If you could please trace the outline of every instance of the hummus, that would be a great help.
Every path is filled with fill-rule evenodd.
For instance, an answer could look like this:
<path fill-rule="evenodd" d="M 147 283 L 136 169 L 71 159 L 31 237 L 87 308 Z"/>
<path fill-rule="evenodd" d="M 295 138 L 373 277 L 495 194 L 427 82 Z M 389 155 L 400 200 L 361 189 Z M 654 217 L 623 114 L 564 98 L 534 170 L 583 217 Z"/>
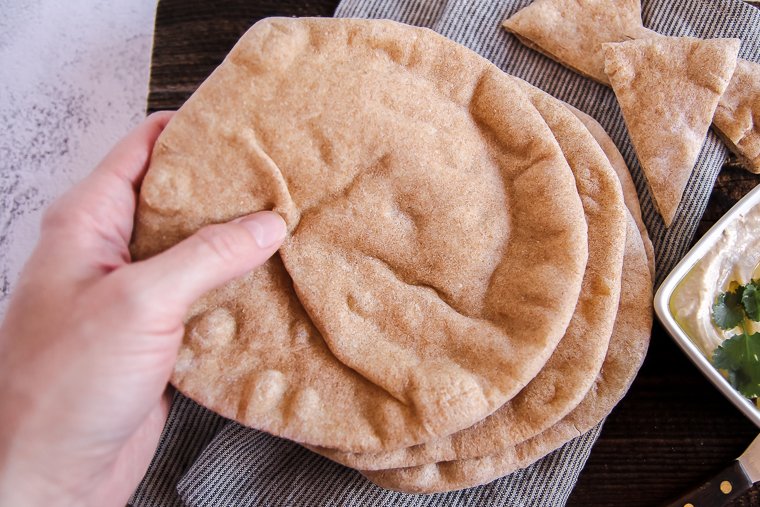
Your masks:
<path fill-rule="evenodd" d="M 726 339 L 740 332 L 740 328 L 724 331 L 717 327 L 712 321 L 712 307 L 718 295 L 728 290 L 731 282 L 746 283 L 753 278 L 759 278 L 758 264 L 760 263 L 760 205 L 756 205 L 750 210 L 729 223 L 715 243 L 703 257 L 688 272 L 675 289 L 669 303 L 671 313 L 684 331 L 700 349 L 707 358 L 711 358 L 713 351 Z M 753 323 L 747 329 L 760 330 L 760 323 Z"/>

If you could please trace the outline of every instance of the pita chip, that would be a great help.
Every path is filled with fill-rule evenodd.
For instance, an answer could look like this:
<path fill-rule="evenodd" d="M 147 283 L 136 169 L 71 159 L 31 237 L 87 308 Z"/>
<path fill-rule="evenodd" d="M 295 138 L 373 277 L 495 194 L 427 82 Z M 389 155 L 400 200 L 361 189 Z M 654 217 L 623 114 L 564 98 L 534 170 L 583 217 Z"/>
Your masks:
<path fill-rule="evenodd" d="M 721 96 L 727 87 L 735 68 L 740 43 L 738 39 L 702 39 L 665 36 L 603 45 L 605 69 L 617 98 L 634 147 L 650 188 L 654 203 L 668 228 L 672 224 L 685 187 L 690 176 Z"/>
<path fill-rule="evenodd" d="M 604 84 L 610 85 L 607 76 L 604 72 L 604 59 L 601 48 L 603 43 L 616 42 L 655 36 L 655 32 L 645 29 L 642 25 L 640 0 L 537 0 L 516 13 L 504 22 L 503 26 L 518 37 L 521 42 L 581 74 Z"/>
<path fill-rule="evenodd" d="M 720 101 L 713 120 L 717 131 L 731 149 L 741 160 L 744 166 L 753 173 L 760 173 L 760 134 L 757 129 L 756 122 L 760 117 L 760 64 L 739 59 L 731 81 Z"/>

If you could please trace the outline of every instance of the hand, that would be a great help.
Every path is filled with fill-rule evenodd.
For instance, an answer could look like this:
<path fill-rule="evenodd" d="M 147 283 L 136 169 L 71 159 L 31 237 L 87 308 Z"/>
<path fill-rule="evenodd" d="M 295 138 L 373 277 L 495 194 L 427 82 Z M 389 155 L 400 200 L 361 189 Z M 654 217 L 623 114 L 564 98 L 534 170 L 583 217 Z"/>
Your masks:
<path fill-rule="evenodd" d="M 173 113 L 155 113 L 112 150 L 93 173 L 53 204 L 43 217 L 40 241 L 22 273 L 0 332 L 0 505 L 26 506 L 49 505 L 123 506 L 145 473 L 168 414 L 168 397 L 164 395 L 183 332 L 183 319 L 191 303 L 207 291 L 264 263 L 279 247 L 285 235 L 285 224 L 278 214 L 264 211 L 224 224 L 209 226 L 172 248 L 148 260 L 131 263 L 128 246 L 132 232 L 137 188 L 148 165 L 151 148 Z"/>

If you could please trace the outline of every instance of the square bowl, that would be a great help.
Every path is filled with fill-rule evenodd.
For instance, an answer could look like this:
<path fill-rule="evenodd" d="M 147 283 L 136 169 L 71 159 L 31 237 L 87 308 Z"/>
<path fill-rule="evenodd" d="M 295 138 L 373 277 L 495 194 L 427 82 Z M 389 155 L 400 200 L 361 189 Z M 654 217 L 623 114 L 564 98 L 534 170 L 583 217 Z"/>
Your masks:
<path fill-rule="evenodd" d="M 682 329 L 670 309 L 670 301 L 676 288 L 697 262 L 707 254 L 721 237 L 725 228 L 760 203 L 760 186 L 757 186 L 732 207 L 694 246 L 675 267 L 663 282 L 657 291 L 654 300 L 654 307 L 659 320 L 687 356 L 699 369 L 735 406 L 757 426 L 760 427 L 760 409 L 750 400 L 739 393 L 705 356 L 689 335 Z"/>

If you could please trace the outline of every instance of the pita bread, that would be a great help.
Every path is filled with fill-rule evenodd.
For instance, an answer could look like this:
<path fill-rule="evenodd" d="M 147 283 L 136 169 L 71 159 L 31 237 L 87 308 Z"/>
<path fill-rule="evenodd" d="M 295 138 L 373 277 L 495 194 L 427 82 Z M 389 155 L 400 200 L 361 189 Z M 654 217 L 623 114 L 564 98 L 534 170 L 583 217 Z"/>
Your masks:
<path fill-rule="evenodd" d="M 617 42 L 654 36 L 657 34 L 642 27 L 640 0 L 536 0 L 510 17 L 502 24 L 506 29 L 516 35 L 521 42 L 581 74 L 609 86 L 608 76 L 604 73 L 604 59 L 601 47 L 605 42 Z"/>
<path fill-rule="evenodd" d="M 587 257 L 586 225 L 574 178 L 549 128 L 517 84 L 483 58 L 433 32 L 388 21 L 269 18 L 251 27 L 216 71 L 183 106 L 159 138 L 139 198 L 133 252 L 138 259 L 158 253 L 207 224 L 224 221 L 265 208 L 281 212 L 291 231 L 279 254 L 260 269 L 207 294 L 191 308 L 172 381 L 181 392 L 214 411 L 249 426 L 301 442 L 355 452 L 401 448 L 454 432 L 483 419 L 520 391 L 543 367 L 567 328 L 579 294 Z"/>
<path fill-rule="evenodd" d="M 760 133 L 757 129 L 757 120 L 760 116 L 760 64 L 738 59 L 736 68 L 729 84 L 720 100 L 713 119 L 713 124 L 720 135 L 735 154 L 740 158 L 747 169 L 754 173 L 760 173 Z"/>
<path fill-rule="evenodd" d="M 651 278 L 655 279 L 655 263 L 654 248 L 643 220 L 641 212 L 638 193 L 636 189 L 628 167 L 616 146 L 602 126 L 592 117 L 569 104 L 563 104 L 578 117 L 600 146 L 609 160 L 621 184 L 625 204 L 637 226 L 643 242 L 647 257 Z"/>
<path fill-rule="evenodd" d="M 652 285 L 642 241 L 630 214 L 624 262 L 620 307 L 607 354 L 599 376 L 594 386 L 579 405 L 561 421 L 540 435 L 497 454 L 477 459 L 444 462 L 415 467 L 376 471 L 361 471 L 365 476 L 379 486 L 409 493 L 435 493 L 472 487 L 486 483 L 529 465 L 570 440 L 588 431 L 606 416 L 627 392 L 645 356 L 651 332 L 652 318 Z"/>
<path fill-rule="evenodd" d="M 642 26 L 640 0 L 600 0 L 586 1 L 564 0 L 537 0 L 521 10 L 505 21 L 503 26 L 527 46 L 549 57 L 582 75 L 609 86 L 609 80 L 604 71 L 604 60 L 601 48 L 603 43 L 655 37 L 660 35 Z M 757 130 L 753 118 L 760 115 L 760 64 L 739 59 L 734 74 L 726 91 L 721 98 L 713 120 L 717 132 L 750 172 L 760 173 L 760 134 Z"/>
<path fill-rule="evenodd" d="M 515 78 L 551 128 L 574 173 L 588 223 L 589 257 L 578 305 L 565 335 L 552 356 L 538 375 L 515 397 L 486 419 L 451 436 L 430 441 L 420 445 L 383 453 L 341 453 L 330 449 L 316 448 L 311 449 L 338 462 L 354 468 L 369 470 L 414 466 L 434 462 L 478 457 L 494 453 L 535 436 L 551 426 L 578 405 L 597 377 L 605 356 L 617 309 L 626 230 L 626 212 L 619 181 L 604 153 L 580 121 L 557 100 L 529 84 Z"/>
<path fill-rule="evenodd" d="M 725 90 L 733 73 L 740 43 L 739 39 L 713 39 L 709 40 L 675 37 L 658 37 L 650 39 L 604 44 L 605 69 L 617 98 L 634 147 L 649 185 L 654 203 L 668 228 L 672 224 L 683 193 L 700 151 L 720 97 Z"/>

